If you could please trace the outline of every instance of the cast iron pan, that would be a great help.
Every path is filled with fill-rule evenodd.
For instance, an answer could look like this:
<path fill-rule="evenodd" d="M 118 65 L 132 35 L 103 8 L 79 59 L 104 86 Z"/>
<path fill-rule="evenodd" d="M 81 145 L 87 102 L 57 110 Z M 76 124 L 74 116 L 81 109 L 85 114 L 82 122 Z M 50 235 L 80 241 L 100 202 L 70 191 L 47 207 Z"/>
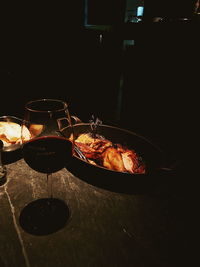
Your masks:
<path fill-rule="evenodd" d="M 110 140 L 114 143 L 119 143 L 126 146 L 131 149 L 134 149 L 144 161 L 146 165 L 146 174 L 132 174 L 123 172 L 119 172 L 107 169 L 103 167 L 96 166 L 89 163 L 75 155 L 72 158 L 70 162 L 66 163 L 66 167 L 69 171 L 80 179 L 92 185 L 116 192 L 133 193 L 148 190 L 158 182 L 161 182 L 163 174 L 168 175 L 172 170 L 165 166 L 166 162 L 166 157 L 160 148 L 153 144 L 145 138 L 133 132 L 117 127 L 106 125 L 99 125 L 98 128 L 97 133 L 104 136 L 106 139 Z M 79 123 L 71 127 L 66 127 L 61 130 L 61 134 L 69 138 L 72 133 L 73 128 L 75 139 L 79 134 L 84 133 L 91 132 L 91 125 L 88 123 Z"/>

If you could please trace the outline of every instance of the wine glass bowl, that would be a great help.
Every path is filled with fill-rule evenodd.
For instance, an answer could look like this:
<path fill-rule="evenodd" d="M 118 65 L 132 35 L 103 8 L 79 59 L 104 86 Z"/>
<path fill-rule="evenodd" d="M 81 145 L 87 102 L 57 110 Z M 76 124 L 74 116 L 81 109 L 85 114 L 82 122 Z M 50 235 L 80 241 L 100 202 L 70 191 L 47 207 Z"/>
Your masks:
<path fill-rule="evenodd" d="M 67 105 L 66 103 L 60 100 L 48 99 L 42 99 L 28 102 L 25 107 L 25 112 L 24 119 L 22 125 L 22 132 L 23 156 L 26 163 L 33 169 L 39 172 L 50 174 L 51 173 L 56 172 L 65 167 L 65 163 L 72 155 L 72 143 L 66 138 L 59 136 L 60 126 L 60 119 L 65 118 L 69 121 L 71 121 Z M 28 139 L 24 135 L 26 127 L 29 131 L 31 136 L 30 140 L 26 140 Z"/>
<path fill-rule="evenodd" d="M 71 123 L 71 119 L 68 108 L 67 103 L 61 100 L 53 99 L 40 99 L 36 100 L 30 101 L 25 105 L 24 118 L 22 122 L 21 141 L 22 139 L 22 151 L 23 159 L 29 167 L 37 172 L 44 173 L 46 174 L 47 197 L 45 198 L 38 199 L 28 204 L 22 211 L 20 217 L 20 223 L 23 228 L 30 233 L 39 234 L 48 234 L 58 230 L 60 226 L 65 224 L 69 217 L 70 212 L 68 206 L 63 201 L 53 197 L 52 182 L 52 173 L 58 172 L 60 170 L 65 167 L 67 161 L 71 159 L 72 155 L 72 142 L 68 139 L 60 135 L 61 125 L 60 121 L 64 119 L 70 123 Z M 30 134 L 30 138 L 28 141 L 25 135 L 27 128 Z M 56 216 L 57 220 L 51 220 Z"/>

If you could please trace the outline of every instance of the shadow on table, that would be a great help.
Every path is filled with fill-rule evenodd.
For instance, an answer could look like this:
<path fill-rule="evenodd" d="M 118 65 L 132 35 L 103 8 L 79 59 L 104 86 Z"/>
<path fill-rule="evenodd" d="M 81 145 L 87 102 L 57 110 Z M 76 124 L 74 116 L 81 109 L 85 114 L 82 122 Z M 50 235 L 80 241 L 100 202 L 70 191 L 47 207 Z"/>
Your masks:
<path fill-rule="evenodd" d="M 97 168 L 88 164 L 79 164 L 78 169 L 76 164 L 71 163 L 66 166 L 66 169 L 79 179 L 84 181 L 89 184 L 106 190 L 118 193 L 133 194 L 167 194 L 173 191 L 178 187 L 179 181 L 179 174 L 174 170 L 158 170 L 153 173 L 149 174 L 135 174 L 122 173 L 114 171 L 107 171 L 103 168 Z"/>
<path fill-rule="evenodd" d="M 20 225 L 27 233 L 38 236 L 47 235 L 54 233 L 63 228 L 67 223 L 71 215 L 69 208 L 65 202 L 59 199 L 53 198 L 41 198 L 31 202 L 24 207 L 21 212 L 19 217 L 19 221 Z"/>

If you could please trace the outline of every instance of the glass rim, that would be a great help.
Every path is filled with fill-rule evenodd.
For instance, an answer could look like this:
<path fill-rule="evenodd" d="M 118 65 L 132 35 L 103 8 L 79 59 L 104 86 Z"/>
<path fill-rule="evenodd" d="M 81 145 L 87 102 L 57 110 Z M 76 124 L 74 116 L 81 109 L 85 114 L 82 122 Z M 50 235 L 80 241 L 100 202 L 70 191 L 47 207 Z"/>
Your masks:
<path fill-rule="evenodd" d="M 68 106 L 66 102 L 62 100 L 58 99 L 48 98 L 40 98 L 42 99 L 37 99 L 28 101 L 25 105 L 25 109 L 29 110 L 27 111 L 35 112 L 46 113 L 59 112 L 65 110 L 67 110 Z M 33 103 L 45 102 L 46 101 L 61 103 L 63 104 L 63 107 L 61 108 L 56 109 L 52 111 L 53 110 L 39 110 L 29 107 L 29 105 L 31 105 Z"/>

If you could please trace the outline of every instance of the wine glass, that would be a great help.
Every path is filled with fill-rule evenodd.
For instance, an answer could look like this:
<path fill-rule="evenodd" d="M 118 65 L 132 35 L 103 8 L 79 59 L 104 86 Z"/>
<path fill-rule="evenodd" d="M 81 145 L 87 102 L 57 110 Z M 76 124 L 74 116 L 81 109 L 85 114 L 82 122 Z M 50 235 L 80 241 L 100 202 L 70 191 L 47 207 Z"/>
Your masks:
<path fill-rule="evenodd" d="M 53 233 L 64 226 L 69 217 L 69 207 L 62 201 L 53 197 L 52 182 L 52 174 L 64 168 L 66 163 L 72 156 L 72 142 L 59 134 L 59 132 L 62 126 L 62 120 L 67 120 L 71 126 L 71 119 L 68 108 L 67 103 L 60 100 L 52 99 L 39 99 L 28 102 L 25 106 L 24 118 L 22 124 L 21 138 L 22 140 L 22 154 L 25 161 L 29 167 L 38 172 L 46 174 L 47 186 L 47 197 L 39 199 L 28 204 L 22 211 L 20 215 L 20 223 L 23 228 L 30 233 L 39 235 Z M 31 138 L 28 140 L 27 135 Z"/>

